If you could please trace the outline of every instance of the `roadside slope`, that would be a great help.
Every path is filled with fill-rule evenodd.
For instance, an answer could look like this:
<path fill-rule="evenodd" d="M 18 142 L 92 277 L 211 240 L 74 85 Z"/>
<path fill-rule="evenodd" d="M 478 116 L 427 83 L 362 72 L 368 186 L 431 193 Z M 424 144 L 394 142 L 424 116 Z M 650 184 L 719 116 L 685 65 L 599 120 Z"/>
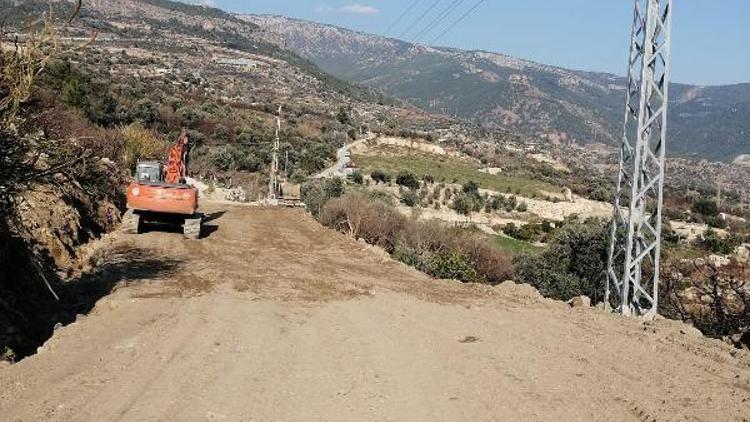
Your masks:
<path fill-rule="evenodd" d="M 91 315 L 57 331 L 40 353 L 12 366 L 0 368 L 0 414 L 5 421 L 146 420 L 327 420 L 623 420 L 747 420 L 750 400 L 750 359 L 745 353 L 732 357 L 729 347 L 692 335 L 680 324 L 662 321 L 647 325 L 591 310 L 572 310 L 559 303 L 543 300 L 526 287 L 506 285 L 494 288 L 435 281 L 320 226 L 298 210 L 252 208 L 213 208 L 208 237 L 198 242 L 184 242 L 179 234 L 153 232 L 137 237 L 115 236 L 100 259 L 103 268 L 119 262 L 123 286 L 99 302 Z M 158 267 L 160 259 L 166 265 L 145 271 L 140 261 Z"/>

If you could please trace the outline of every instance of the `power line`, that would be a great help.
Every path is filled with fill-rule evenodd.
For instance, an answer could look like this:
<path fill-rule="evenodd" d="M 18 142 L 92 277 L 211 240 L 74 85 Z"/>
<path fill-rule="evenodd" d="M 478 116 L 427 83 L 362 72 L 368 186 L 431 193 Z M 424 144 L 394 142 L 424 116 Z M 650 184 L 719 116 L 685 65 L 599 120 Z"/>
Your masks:
<path fill-rule="evenodd" d="M 399 35 L 399 38 L 403 38 L 407 33 L 411 32 L 412 29 L 422 22 L 422 20 L 443 0 L 436 0 L 432 5 L 427 8 L 406 30 Z"/>
<path fill-rule="evenodd" d="M 479 0 L 479 1 L 449 26 L 438 36 L 432 40 L 431 44 L 435 43 L 448 33 L 467 17 L 482 4 L 486 1 L 484 0 Z"/>
<path fill-rule="evenodd" d="M 421 2 L 421 0 L 415 0 L 411 5 L 407 7 L 403 13 L 395 20 L 391 23 L 387 29 L 383 32 L 383 36 L 387 36 L 388 33 L 392 30 Z"/>
<path fill-rule="evenodd" d="M 429 23 L 414 37 L 413 41 L 418 42 L 421 37 L 430 33 L 434 29 L 438 26 L 458 8 L 465 0 L 453 0 L 448 6 Z"/>

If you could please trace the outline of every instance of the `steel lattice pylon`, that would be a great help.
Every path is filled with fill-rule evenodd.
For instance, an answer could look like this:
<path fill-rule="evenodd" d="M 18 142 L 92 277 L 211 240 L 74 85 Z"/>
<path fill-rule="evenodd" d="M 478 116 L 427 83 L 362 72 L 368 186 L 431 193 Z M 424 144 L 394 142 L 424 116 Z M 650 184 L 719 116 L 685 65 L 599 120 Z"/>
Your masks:
<path fill-rule="evenodd" d="M 658 309 L 658 287 L 661 246 L 662 213 L 670 60 L 672 0 L 636 0 L 631 40 L 625 117 L 616 190 L 605 296 L 605 302 L 624 315 L 634 314 L 649 317 L 655 316 Z"/>
<path fill-rule="evenodd" d="M 272 158 L 269 182 L 269 197 L 272 201 L 278 199 L 280 188 L 278 177 L 279 171 L 279 163 L 278 152 L 280 148 L 281 115 L 282 111 L 282 106 L 279 104 L 276 121 L 276 125 L 275 138 L 272 151 Z"/>

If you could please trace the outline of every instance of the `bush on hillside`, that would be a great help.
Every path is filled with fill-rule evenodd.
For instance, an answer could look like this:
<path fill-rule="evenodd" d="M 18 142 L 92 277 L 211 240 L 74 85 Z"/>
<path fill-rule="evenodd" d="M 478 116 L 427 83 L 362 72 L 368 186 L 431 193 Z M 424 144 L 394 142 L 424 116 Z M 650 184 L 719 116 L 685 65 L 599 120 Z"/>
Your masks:
<path fill-rule="evenodd" d="M 401 186 L 415 190 L 420 188 L 420 182 L 417 176 L 412 172 L 407 170 L 403 170 L 399 172 L 396 178 L 396 183 Z"/>
<path fill-rule="evenodd" d="M 716 216 L 719 214 L 719 210 L 718 205 L 714 200 L 703 198 L 699 198 L 693 203 L 692 208 L 693 212 L 707 217 Z"/>
<path fill-rule="evenodd" d="M 391 176 L 383 171 L 378 169 L 371 171 L 371 177 L 375 183 L 386 183 L 390 182 L 391 178 Z"/>
<path fill-rule="evenodd" d="M 363 239 L 369 243 L 379 246 L 389 251 L 393 250 L 399 235 L 406 223 L 406 218 L 401 215 L 395 208 L 383 201 L 369 197 L 360 193 L 349 193 L 339 198 L 332 199 L 325 204 L 320 215 L 320 222 L 327 226 L 347 233 L 353 237 Z"/>
<path fill-rule="evenodd" d="M 301 186 L 301 197 L 302 201 L 310 212 L 316 217 L 320 217 L 324 205 L 331 199 L 340 197 L 344 192 L 344 182 L 339 178 L 321 180 L 313 180 Z"/>
<path fill-rule="evenodd" d="M 742 239 L 735 235 L 729 235 L 725 237 L 720 236 L 714 229 L 709 229 L 698 239 L 699 246 L 701 246 L 706 250 L 713 253 L 725 255 L 731 254 L 742 244 Z"/>
<path fill-rule="evenodd" d="M 123 162 L 127 168 L 133 168 L 136 162 L 140 160 L 164 160 L 167 153 L 167 144 L 152 132 L 146 129 L 140 123 L 134 123 L 122 129 L 124 140 L 124 151 Z"/>
<path fill-rule="evenodd" d="M 415 207 L 421 203 L 420 199 L 416 192 L 408 188 L 402 195 L 401 202 L 405 205 L 409 207 Z"/>
<path fill-rule="evenodd" d="M 347 177 L 355 183 L 361 185 L 364 183 L 364 178 L 362 174 L 360 172 L 356 171 Z"/>
<path fill-rule="evenodd" d="M 459 228 L 452 228 L 437 222 L 421 222 L 404 217 L 392 206 L 382 201 L 360 193 L 347 193 L 342 197 L 328 201 L 320 215 L 320 222 L 325 225 L 384 248 L 396 258 L 432 276 L 442 278 L 452 278 L 466 282 L 480 282 L 498 284 L 512 277 L 512 262 L 508 255 L 492 246 L 487 238 L 483 234 Z"/>
<path fill-rule="evenodd" d="M 474 212 L 474 201 L 467 195 L 462 193 L 454 197 L 451 206 L 451 208 L 458 213 L 464 215 L 470 215 L 473 210 Z"/>
<path fill-rule="evenodd" d="M 608 258 L 609 244 L 609 225 L 599 222 L 569 224 L 555 235 L 548 249 L 540 255 L 520 255 L 515 259 L 516 276 L 519 281 L 530 284 L 539 290 L 543 296 L 560 300 L 568 300 L 576 296 L 583 295 L 589 296 L 595 302 L 602 299 Z"/>

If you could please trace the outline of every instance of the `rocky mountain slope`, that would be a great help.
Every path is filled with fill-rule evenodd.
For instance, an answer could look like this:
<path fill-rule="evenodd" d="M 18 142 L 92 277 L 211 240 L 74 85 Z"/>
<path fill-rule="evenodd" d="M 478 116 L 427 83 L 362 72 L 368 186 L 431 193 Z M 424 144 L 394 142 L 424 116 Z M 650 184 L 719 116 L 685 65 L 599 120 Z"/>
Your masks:
<path fill-rule="evenodd" d="M 598 142 L 617 145 L 623 113 L 626 79 L 610 74 L 575 71 L 528 61 L 496 53 L 429 47 L 316 23 L 273 16 L 242 15 L 243 19 L 254 23 L 264 30 L 264 39 L 285 46 L 317 64 L 323 70 L 346 80 L 360 82 L 417 105 L 426 110 L 475 119 L 488 126 L 497 125 L 530 135 L 546 138 L 556 142 L 571 140 L 582 144 Z M 712 87 L 701 87 L 672 84 L 671 136 L 673 140 L 669 149 L 673 155 L 728 161 L 750 150 L 750 84 Z"/>

